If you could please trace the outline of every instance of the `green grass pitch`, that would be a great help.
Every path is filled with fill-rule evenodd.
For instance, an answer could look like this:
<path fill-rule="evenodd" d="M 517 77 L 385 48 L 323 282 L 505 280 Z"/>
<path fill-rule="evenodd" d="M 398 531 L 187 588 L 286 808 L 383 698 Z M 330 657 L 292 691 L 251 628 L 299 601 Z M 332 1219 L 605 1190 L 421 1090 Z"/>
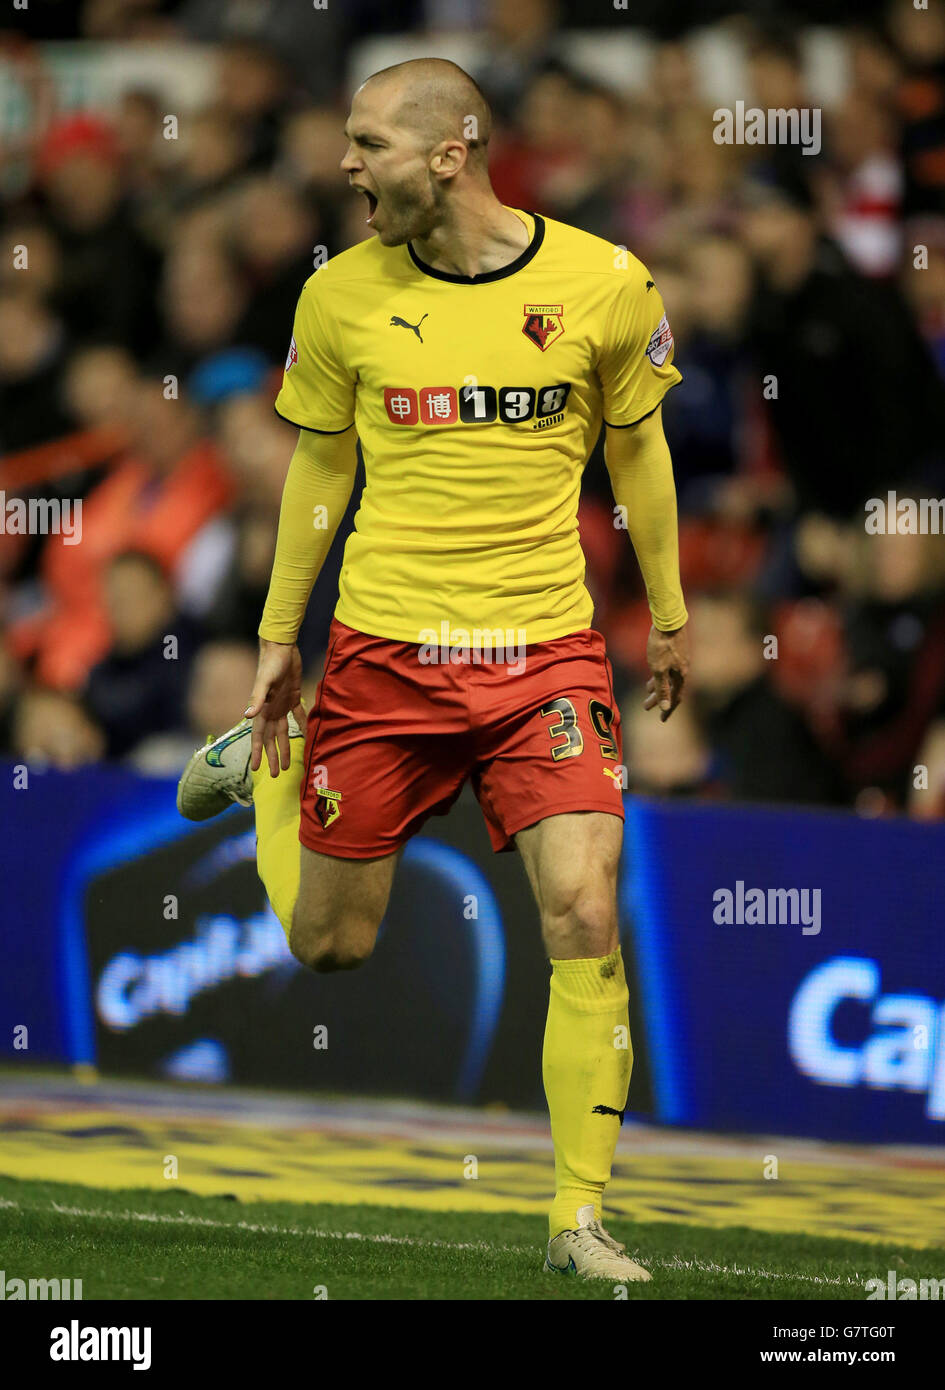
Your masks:
<path fill-rule="evenodd" d="M 256 1203 L 196 1196 L 185 1191 L 111 1190 L 0 1177 L 0 1265 L 7 1277 L 82 1278 L 84 1299 L 328 1299 L 489 1300 L 612 1299 L 625 1295 L 609 1281 L 592 1282 L 541 1273 L 545 1220 L 541 1216 L 437 1213 L 367 1205 Z M 720 1230 L 673 1223 L 632 1224 L 614 1219 L 608 1227 L 653 1274 L 652 1283 L 626 1285 L 627 1299 L 688 1300 L 863 1299 L 863 1280 L 894 1269 L 899 1277 L 919 1277 L 944 1263 L 934 1251 L 790 1234 L 772 1234 L 737 1226 Z"/>

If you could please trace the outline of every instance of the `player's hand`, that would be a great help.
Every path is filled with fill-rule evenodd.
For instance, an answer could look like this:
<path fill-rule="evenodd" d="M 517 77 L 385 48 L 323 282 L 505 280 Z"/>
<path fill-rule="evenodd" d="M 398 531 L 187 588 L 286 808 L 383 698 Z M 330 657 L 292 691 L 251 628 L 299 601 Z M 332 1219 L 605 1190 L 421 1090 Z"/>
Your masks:
<path fill-rule="evenodd" d="M 287 717 L 290 710 L 303 729 L 305 725 L 305 712 L 301 700 L 302 663 L 298 647 L 260 639 L 260 653 L 255 685 L 244 716 L 253 718 L 251 769 L 255 772 L 261 765 L 263 748 L 266 752 L 271 776 L 276 777 L 280 770 L 287 771 L 290 765 L 290 750 Z"/>
<path fill-rule="evenodd" d="M 685 680 L 689 670 L 689 645 L 687 625 L 671 632 L 663 632 L 651 626 L 647 644 L 647 662 L 652 674 L 647 683 L 647 695 L 643 706 L 648 710 L 658 706 L 662 723 L 667 720 L 680 701 Z"/>

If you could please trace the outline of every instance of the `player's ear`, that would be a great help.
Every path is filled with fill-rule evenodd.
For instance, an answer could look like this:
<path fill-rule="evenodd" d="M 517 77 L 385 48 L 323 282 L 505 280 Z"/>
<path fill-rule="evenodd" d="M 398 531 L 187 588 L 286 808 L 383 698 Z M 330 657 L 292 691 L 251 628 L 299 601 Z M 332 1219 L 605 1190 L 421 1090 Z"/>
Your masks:
<path fill-rule="evenodd" d="M 431 155 L 430 167 L 434 176 L 440 179 L 451 179 L 465 166 L 468 156 L 467 147 L 463 141 L 450 139 L 442 141 L 434 150 Z"/>

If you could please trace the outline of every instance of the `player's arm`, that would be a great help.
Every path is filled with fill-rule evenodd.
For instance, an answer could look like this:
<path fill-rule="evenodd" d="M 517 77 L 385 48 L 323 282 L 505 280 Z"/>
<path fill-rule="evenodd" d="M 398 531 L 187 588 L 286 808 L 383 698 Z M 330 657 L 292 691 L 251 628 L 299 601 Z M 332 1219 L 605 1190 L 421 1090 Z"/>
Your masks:
<path fill-rule="evenodd" d="M 277 541 L 270 585 L 259 630 L 260 654 L 255 686 L 245 715 L 254 719 L 251 768 L 259 769 L 264 747 L 273 777 L 290 766 L 287 715 L 291 709 L 304 728 L 304 711 L 301 705 L 301 660 L 296 641 L 312 589 L 351 498 L 357 463 L 356 432 L 353 426 L 341 433 L 324 433 L 302 428 L 290 463 L 282 497 Z"/>
<path fill-rule="evenodd" d="M 676 495 L 669 449 L 663 431 L 660 406 L 635 424 L 621 428 L 606 426 L 605 457 L 616 503 L 623 509 L 632 544 L 643 576 L 653 623 L 647 645 L 647 660 L 651 671 L 645 708 L 659 707 L 662 721 L 668 718 L 679 702 L 689 666 L 687 614 L 680 581 Z"/>

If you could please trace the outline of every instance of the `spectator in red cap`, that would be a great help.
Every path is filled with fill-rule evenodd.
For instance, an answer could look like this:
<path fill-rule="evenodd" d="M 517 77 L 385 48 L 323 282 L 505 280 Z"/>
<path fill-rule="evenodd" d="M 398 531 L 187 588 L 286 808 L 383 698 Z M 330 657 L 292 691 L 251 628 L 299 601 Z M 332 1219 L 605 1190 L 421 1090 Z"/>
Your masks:
<path fill-rule="evenodd" d="M 116 134 L 104 119 L 89 113 L 79 113 L 60 119 L 48 128 L 40 143 L 37 162 L 37 170 L 41 178 L 46 178 L 72 157 L 76 155 L 93 156 L 112 164 L 118 161 L 118 144 Z"/>
<path fill-rule="evenodd" d="M 123 190 L 118 142 L 113 128 L 102 118 L 86 113 L 63 118 L 48 129 L 37 151 L 36 170 L 41 193 L 48 207 L 50 225 L 59 242 L 66 271 L 55 303 L 70 332 L 76 339 L 118 342 L 141 357 L 153 341 L 156 325 L 153 288 L 158 276 L 158 255 L 137 229 Z"/>

